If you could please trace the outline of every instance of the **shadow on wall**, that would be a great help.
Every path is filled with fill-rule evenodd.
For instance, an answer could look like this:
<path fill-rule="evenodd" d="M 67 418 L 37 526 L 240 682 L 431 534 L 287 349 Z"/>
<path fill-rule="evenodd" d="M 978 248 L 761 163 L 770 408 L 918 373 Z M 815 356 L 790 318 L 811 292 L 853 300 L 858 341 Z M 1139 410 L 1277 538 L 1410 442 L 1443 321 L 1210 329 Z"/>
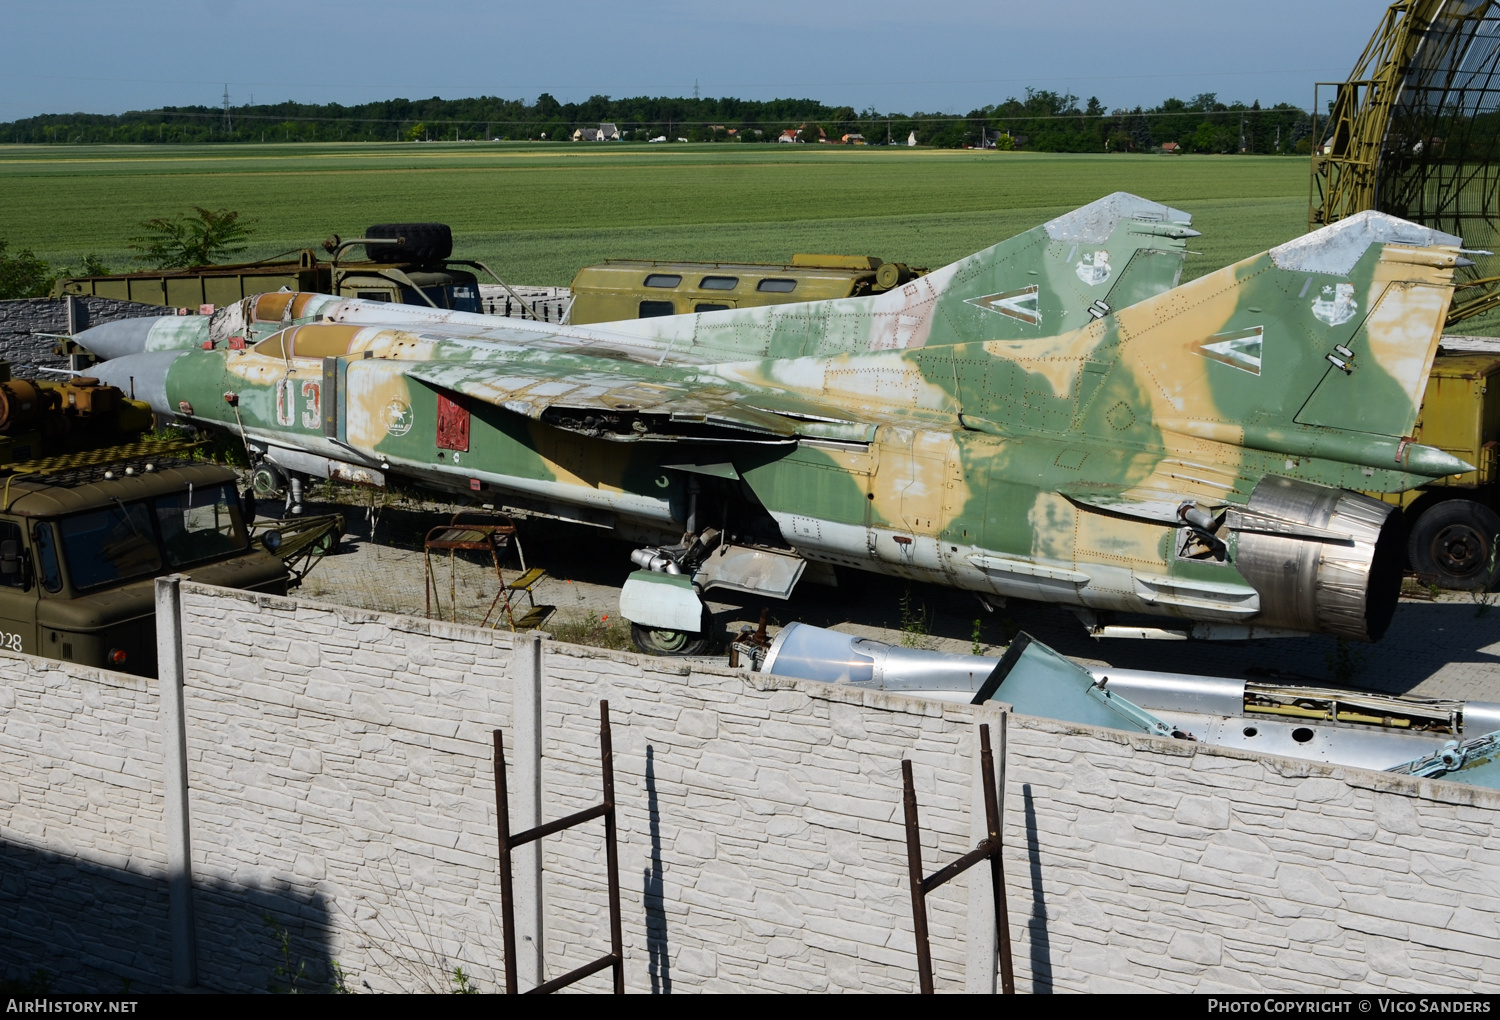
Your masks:
<path fill-rule="evenodd" d="M 1023 793 L 1027 851 L 1032 892 L 1032 912 L 1027 922 L 1033 994 L 1049 994 L 1053 992 L 1053 971 L 1046 905 L 1041 872 L 1037 823 L 1031 784 L 1023 784 Z"/>
<path fill-rule="evenodd" d="M 0 946 L 4 946 L 0 977 L 7 983 L 33 979 L 39 970 L 49 991 L 108 993 L 164 991 L 171 985 L 172 969 L 166 881 L 42 851 L 0 839 Z M 321 896 L 297 890 L 225 890 L 200 881 L 195 896 L 200 987 L 223 992 L 330 991 L 335 975 L 331 956 L 327 905 Z"/>
<path fill-rule="evenodd" d="M 643 871 L 643 900 L 645 912 L 649 960 L 648 968 L 653 994 L 670 994 L 672 989 L 664 897 L 664 880 L 661 853 L 660 818 L 656 786 L 653 745 L 646 745 L 645 785 L 648 801 L 649 827 L 651 851 L 651 866 Z"/>

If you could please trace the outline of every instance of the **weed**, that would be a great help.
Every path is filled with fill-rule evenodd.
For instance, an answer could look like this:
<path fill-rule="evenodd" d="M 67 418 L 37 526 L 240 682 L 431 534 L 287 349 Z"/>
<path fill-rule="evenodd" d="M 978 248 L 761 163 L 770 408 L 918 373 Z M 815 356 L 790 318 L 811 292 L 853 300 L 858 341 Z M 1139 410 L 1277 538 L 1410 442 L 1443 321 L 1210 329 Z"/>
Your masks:
<path fill-rule="evenodd" d="M 982 654 L 982 643 L 981 639 L 982 631 L 982 622 L 980 618 L 974 618 L 971 637 L 972 643 L 972 654 L 977 656 Z"/>
<path fill-rule="evenodd" d="M 280 994 L 301 994 L 304 988 L 298 986 L 305 982 L 307 965 L 305 959 L 299 959 L 294 968 L 290 932 L 281 926 L 268 911 L 262 914 L 263 925 L 273 933 L 277 940 L 281 959 L 273 971 L 272 977 L 268 984 L 268 992 Z"/>
<path fill-rule="evenodd" d="M 329 963 L 332 977 L 330 990 L 331 994 L 352 994 L 352 990 L 348 986 L 348 977 L 337 960 L 333 960 Z"/>
<path fill-rule="evenodd" d="M 930 613 L 925 604 L 913 605 L 909 585 L 904 591 L 899 603 L 901 616 L 900 621 L 901 643 L 904 648 L 926 648 L 928 643 L 927 638 L 930 631 Z"/>
<path fill-rule="evenodd" d="M 455 967 L 452 975 L 453 989 L 453 994 L 470 995 L 479 993 L 479 989 L 472 981 L 471 977 L 460 967 Z"/>
<path fill-rule="evenodd" d="M 1475 618 L 1482 618 L 1487 615 L 1494 605 L 1500 593 L 1484 591 L 1474 591 L 1469 594 L 1475 605 Z"/>
<path fill-rule="evenodd" d="M 610 649 L 629 649 L 631 645 L 630 629 L 628 623 L 616 614 L 605 614 L 601 616 L 592 610 L 583 615 L 569 614 L 560 620 L 548 621 L 546 629 L 556 641 Z"/>
<path fill-rule="evenodd" d="M 1347 638 L 1339 637 L 1333 650 L 1326 654 L 1325 661 L 1331 677 L 1335 683 L 1344 686 L 1352 684 L 1364 670 L 1366 665 L 1366 654 Z"/>
<path fill-rule="evenodd" d="M 20 978 L 7 978 L 0 981 L 0 996 L 23 996 L 46 995 L 51 993 L 51 977 L 45 969 L 38 968 L 31 975 Z"/>

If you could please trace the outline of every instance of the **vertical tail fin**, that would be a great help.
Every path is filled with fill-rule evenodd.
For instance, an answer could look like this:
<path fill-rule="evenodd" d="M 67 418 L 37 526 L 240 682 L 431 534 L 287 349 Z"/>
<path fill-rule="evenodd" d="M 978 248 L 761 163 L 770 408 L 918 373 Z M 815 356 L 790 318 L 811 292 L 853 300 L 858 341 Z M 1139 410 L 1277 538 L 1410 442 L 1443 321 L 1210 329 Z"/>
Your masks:
<path fill-rule="evenodd" d="M 1249 443 L 1251 435 L 1327 429 L 1384 437 L 1406 437 L 1414 426 L 1453 291 L 1453 268 L 1465 263 L 1458 249 L 1462 239 L 1379 213 L 1367 212 L 1324 228 L 1118 313 L 1119 362 L 1133 374 L 1161 428 L 1220 439 L 1215 431 L 1236 430 Z"/>

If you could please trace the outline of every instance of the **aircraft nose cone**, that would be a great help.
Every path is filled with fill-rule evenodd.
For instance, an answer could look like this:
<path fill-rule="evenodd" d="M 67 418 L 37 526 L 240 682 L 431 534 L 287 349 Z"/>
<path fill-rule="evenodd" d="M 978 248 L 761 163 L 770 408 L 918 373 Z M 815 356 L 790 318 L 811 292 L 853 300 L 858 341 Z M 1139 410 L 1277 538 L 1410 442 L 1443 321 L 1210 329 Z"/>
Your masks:
<path fill-rule="evenodd" d="M 167 371 L 174 360 L 188 352 L 184 351 L 163 351 L 130 354 L 107 361 L 90 368 L 89 373 L 105 384 L 117 386 L 128 395 L 133 392 L 135 399 L 147 402 L 156 414 L 177 415 L 176 405 L 168 403 L 166 388 Z"/>
<path fill-rule="evenodd" d="M 149 317 L 123 319 L 88 328 L 75 335 L 74 340 L 101 360 L 109 360 L 143 352 L 150 329 L 164 317 L 153 316 Z"/>

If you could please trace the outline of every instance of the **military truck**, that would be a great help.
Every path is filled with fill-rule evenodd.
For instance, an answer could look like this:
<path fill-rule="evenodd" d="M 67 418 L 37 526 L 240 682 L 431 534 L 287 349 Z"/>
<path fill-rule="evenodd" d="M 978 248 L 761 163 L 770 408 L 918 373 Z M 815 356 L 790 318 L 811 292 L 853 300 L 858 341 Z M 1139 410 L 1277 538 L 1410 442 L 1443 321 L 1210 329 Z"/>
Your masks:
<path fill-rule="evenodd" d="M 910 281 L 928 270 L 866 256 L 795 254 L 789 264 L 628 260 L 610 260 L 580 269 L 571 286 L 573 298 L 568 321 L 574 325 L 744 307 L 831 299 L 880 293 Z"/>
<path fill-rule="evenodd" d="M 0 648 L 149 676 L 155 674 L 154 577 L 180 571 L 206 583 L 284 595 L 290 575 L 281 557 L 252 541 L 241 514 L 233 469 L 190 460 L 193 443 L 144 437 L 153 422 L 149 405 L 87 376 L 72 376 L 61 382 L 10 379 L 8 363 L 0 362 Z"/>
<path fill-rule="evenodd" d="M 172 451 L 141 444 L 10 465 L 0 500 L 0 648 L 146 676 L 156 675 L 154 578 L 179 571 L 202 583 L 284 595 L 289 574 L 281 558 L 252 540 L 241 516 L 233 469 L 171 456 Z"/>
<path fill-rule="evenodd" d="M 363 237 L 345 240 L 334 234 L 322 244 L 329 258 L 323 261 L 313 249 L 301 249 L 294 260 L 258 262 L 61 279 L 54 286 L 51 296 L 89 295 L 197 311 L 208 306 L 223 307 L 253 295 L 285 289 L 473 312 L 483 312 L 477 276 L 461 266 L 481 269 L 494 276 L 481 262 L 451 259 L 452 237 L 449 226 L 438 223 L 372 224 Z M 348 261 L 344 256 L 355 247 L 365 248 L 366 260 Z"/>
<path fill-rule="evenodd" d="M 1443 478 L 1400 494 L 1371 495 L 1403 508 L 1408 530 L 1408 564 L 1418 578 L 1451 590 L 1487 590 L 1500 583 L 1500 513 L 1500 472 L 1496 453 L 1500 446 L 1500 339 L 1444 336 L 1435 359 L 1412 441 L 1438 447 L 1476 466 L 1475 471 Z"/>

